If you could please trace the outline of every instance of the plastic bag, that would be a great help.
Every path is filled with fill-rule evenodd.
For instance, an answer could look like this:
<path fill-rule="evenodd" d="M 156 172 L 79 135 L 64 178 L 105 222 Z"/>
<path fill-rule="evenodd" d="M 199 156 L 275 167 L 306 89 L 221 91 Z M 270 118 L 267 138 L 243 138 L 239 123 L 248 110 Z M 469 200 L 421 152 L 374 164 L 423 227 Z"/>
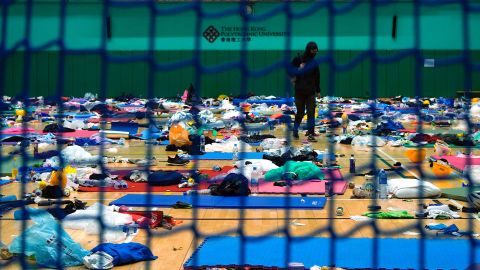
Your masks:
<path fill-rule="evenodd" d="M 192 144 L 188 137 L 189 135 L 188 131 L 182 127 L 178 124 L 175 124 L 170 128 L 169 133 L 169 140 L 170 144 L 172 144 L 178 147 L 180 147 L 186 145 L 190 145 Z"/>
<path fill-rule="evenodd" d="M 10 252 L 15 253 L 23 253 L 28 256 L 34 255 L 38 265 L 51 268 L 57 268 L 58 266 L 65 267 L 83 265 L 83 257 L 91 253 L 84 249 L 69 236 L 59 225 L 55 220 L 47 211 L 40 209 L 26 208 L 26 210 L 35 224 L 23 232 L 23 234 L 15 238 L 9 247 Z M 22 249 L 22 238 L 25 238 L 25 250 Z M 61 239 L 60 250 L 59 247 L 60 237 Z"/>

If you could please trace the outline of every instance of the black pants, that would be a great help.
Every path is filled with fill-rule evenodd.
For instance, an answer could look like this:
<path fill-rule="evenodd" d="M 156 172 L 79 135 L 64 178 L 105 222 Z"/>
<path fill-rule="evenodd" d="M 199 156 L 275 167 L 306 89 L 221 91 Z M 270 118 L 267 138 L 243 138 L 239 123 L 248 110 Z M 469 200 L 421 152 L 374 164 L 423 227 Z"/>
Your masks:
<path fill-rule="evenodd" d="M 295 102 L 297 110 L 295 117 L 294 130 L 298 131 L 300 125 L 304 116 L 305 116 L 305 111 L 306 109 L 307 117 L 307 122 L 308 132 L 312 133 L 314 132 L 315 120 L 315 106 L 316 108 L 315 96 L 313 95 L 306 96 L 302 95 L 295 95 Z"/>

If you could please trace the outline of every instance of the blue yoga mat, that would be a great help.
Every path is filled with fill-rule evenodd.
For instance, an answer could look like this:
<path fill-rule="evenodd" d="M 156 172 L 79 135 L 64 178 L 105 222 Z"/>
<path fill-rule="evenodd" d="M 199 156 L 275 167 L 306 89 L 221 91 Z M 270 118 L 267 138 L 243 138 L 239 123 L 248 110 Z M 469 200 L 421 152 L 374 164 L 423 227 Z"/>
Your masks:
<path fill-rule="evenodd" d="M 281 104 L 293 105 L 294 99 L 293 97 L 289 98 L 267 99 L 251 100 L 243 99 L 239 99 L 237 98 L 233 99 L 233 103 L 234 105 L 238 105 L 243 102 L 247 102 L 251 104 L 260 104 L 264 103 L 268 105 L 283 105 Z"/>
<path fill-rule="evenodd" d="M 211 208 L 244 209 L 259 209 L 282 208 L 286 208 L 288 199 L 290 203 L 289 207 L 297 209 L 322 209 L 326 203 L 326 199 L 323 197 L 283 197 L 261 196 L 233 197 L 212 196 L 206 195 L 198 196 L 196 201 L 194 204 L 194 196 L 174 195 L 151 195 L 151 205 L 147 204 L 147 194 L 128 194 L 110 203 L 109 205 L 145 207 L 151 206 L 160 207 L 169 207 L 173 205 L 178 201 L 192 204 L 194 208 Z"/>
<path fill-rule="evenodd" d="M 0 180 L 0 186 L 7 184 L 12 182 L 12 180 Z"/>
<path fill-rule="evenodd" d="M 193 154 L 192 159 L 207 160 L 232 160 L 233 158 L 233 153 L 229 152 L 230 153 L 222 152 L 209 152 L 202 155 L 194 155 Z M 243 153 L 239 153 L 239 158 L 246 159 L 262 159 L 263 157 L 263 153 L 261 152 L 241 152 Z"/>
<path fill-rule="evenodd" d="M 191 269 L 197 267 L 258 266 L 287 269 L 287 246 L 290 245 L 288 262 L 302 262 L 308 270 L 315 265 L 331 265 L 331 245 L 332 239 L 326 238 L 292 238 L 290 244 L 284 237 L 249 237 L 242 243 L 240 237 L 208 237 L 184 264 L 185 269 Z M 394 238 L 378 238 L 378 250 L 373 254 L 373 238 L 336 238 L 334 244 L 335 252 L 334 265 L 341 268 L 356 269 L 382 268 L 387 269 L 420 269 L 420 239 Z M 470 251 L 472 247 L 468 240 L 440 239 L 426 239 L 425 244 L 424 262 L 423 269 L 466 269 L 470 264 Z M 245 257 L 242 265 L 240 256 L 242 244 L 245 248 Z M 480 262 L 480 255 L 478 249 L 475 253 L 474 262 Z M 377 265 L 373 265 L 373 256 L 378 258 Z"/>
<path fill-rule="evenodd" d="M 18 198 L 14 195 L 10 195 L 8 196 L 0 196 L 0 202 L 16 201 L 17 199 Z M 1 181 L 8 181 L 6 180 L 0 180 Z"/>
<path fill-rule="evenodd" d="M 251 142 L 253 143 L 248 143 L 249 145 L 254 146 L 260 146 L 261 143 L 259 142 Z M 168 140 L 164 140 L 166 141 L 162 141 L 161 140 L 160 145 L 168 145 L 170 144 Z"/>
<path fill-rule="evenodd" d="M 138 132 L 138 123 L 119 122 L 111 122 L 111 129 L 112 131 L 116 131 L 129 132 L 130 135 L 137 134 Z"/>

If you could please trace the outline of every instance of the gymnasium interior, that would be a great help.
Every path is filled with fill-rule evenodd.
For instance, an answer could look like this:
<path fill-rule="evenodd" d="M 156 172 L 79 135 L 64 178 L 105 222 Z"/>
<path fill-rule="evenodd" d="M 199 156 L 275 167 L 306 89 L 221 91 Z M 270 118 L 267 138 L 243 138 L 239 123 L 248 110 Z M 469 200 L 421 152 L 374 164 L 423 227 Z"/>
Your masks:
<path fill-rule="evenodd" d="M 478 247 L 480 207 L 480 1 L 392 0 L 250 0 L 169 1 L 165 0 L 5 0 L 0 2 L 0 260 L 0 269 L 94 269 L 241 270 L 416 269 L 477 269 L 480 259 Z"/>

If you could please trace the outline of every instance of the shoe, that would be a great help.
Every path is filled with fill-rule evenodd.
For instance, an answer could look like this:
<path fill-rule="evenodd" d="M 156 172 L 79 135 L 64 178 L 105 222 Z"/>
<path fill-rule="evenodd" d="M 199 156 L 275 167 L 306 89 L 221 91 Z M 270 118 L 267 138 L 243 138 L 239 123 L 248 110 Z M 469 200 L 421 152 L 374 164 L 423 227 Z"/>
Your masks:
<path fill-rule="evenodd" d="M 292 133 L 293 138 L 298 139 L 299 139 L 299 136 L 298 131 L 293 131 L 293 135 Z"/>
<path fill-rule="evenodd" d="M 315 137 L 318 137 L 320 135 L 318 133 L 312 132 L 307 131 L 305 134 L 305 136 L 307 136 L 311 135 Z"/>
<path fill-rule="evenodd" d="M 307 140 L 310 142 L 317 142 L 317 141 L 313 135 L 308 135 Z"/>
<path fill-rule="evenodd" d="M 181 158 L 177 155 L 176 154 L 174 158 L 168 157 L 167 161 L 168 165 L 181 166 L 185 165 L 189 163 L 189 160 L 186 160 Z"/>
<path fill-rule="evenodd" d="M 171 206 L 175 209 L 191 209 L 192 207 L 192 205 L 181 201 L 177 201 L 174 205 Z"/>

